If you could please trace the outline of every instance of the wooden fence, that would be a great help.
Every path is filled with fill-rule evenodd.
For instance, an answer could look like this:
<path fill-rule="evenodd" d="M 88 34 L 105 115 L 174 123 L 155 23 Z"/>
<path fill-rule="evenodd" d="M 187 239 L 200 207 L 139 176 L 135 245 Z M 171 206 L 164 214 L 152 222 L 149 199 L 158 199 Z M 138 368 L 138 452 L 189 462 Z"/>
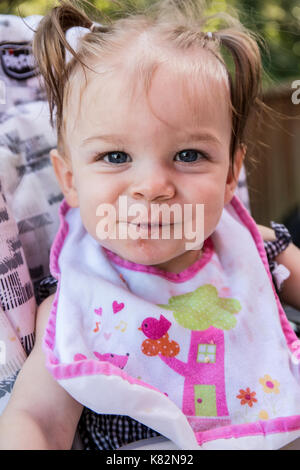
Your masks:
<path fill-rule="evenodd" d="M 257 223 L 269 225 L 270 221 L 282 222 L 296 207 L 300 207 L 300 105 L 293 104 L 292 97 L 294 90 L 290 87 L 283 87 L 276 90 L 271 90 L 265 94 L 264 103 L 286 116 L 282 120 L 275 117 L 271 118 L 264 115 L 262 121 L 257 128 L 253 122 L 249 129 L 248 135 L 251 142 L 249 142 L 246 163 L 247 175 L 251 208 L 251 212 Z M 252 164 L 250 159 L 252 154 L 257 162 Z M 264 145 L 257 145 L 261 141 Z"/>

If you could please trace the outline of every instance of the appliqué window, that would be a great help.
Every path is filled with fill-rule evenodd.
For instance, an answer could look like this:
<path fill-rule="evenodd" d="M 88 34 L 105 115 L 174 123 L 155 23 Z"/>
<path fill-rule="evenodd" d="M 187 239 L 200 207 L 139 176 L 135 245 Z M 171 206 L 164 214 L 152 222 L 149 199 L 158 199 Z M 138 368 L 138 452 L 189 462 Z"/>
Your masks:
<path fill-rule="evenodd" d="M 197 362 L 204 363 L 215 363 L 216 361 L 216 345 L 208 344 L 199 344 L 198 347 Z"/>

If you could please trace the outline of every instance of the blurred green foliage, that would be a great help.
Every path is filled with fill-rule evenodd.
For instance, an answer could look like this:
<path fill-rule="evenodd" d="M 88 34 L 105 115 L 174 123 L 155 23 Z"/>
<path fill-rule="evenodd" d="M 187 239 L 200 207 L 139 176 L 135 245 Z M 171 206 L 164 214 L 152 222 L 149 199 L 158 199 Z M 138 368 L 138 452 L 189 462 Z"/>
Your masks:
<path fill-rule="evenodd" d="M 263 62 L 268 75 L 275 84 L 300 77 L 300 4 L 299 0 L 213 0 L 208 2 L 209 6 L 209 12 L 224 11 L 232 6 L 238 10 L 242 22 L 265 39 L 270 54 L 263 52 Z M 0 2 L 0 13 L 11 14 L 17 14 L 23 16 L 34 14 L 43 14 L 50 8 L 56 4 L 56 0 L 5 0 Z M 115 18 L 121 15 L 123 11 L 130 11 L 131 7 L 137 5 L 151 4 L 153 0 L 120 0 L 116 3 L 112 0 L 88 0 L 92 4 L 101 9 L 104 14 Z"/>

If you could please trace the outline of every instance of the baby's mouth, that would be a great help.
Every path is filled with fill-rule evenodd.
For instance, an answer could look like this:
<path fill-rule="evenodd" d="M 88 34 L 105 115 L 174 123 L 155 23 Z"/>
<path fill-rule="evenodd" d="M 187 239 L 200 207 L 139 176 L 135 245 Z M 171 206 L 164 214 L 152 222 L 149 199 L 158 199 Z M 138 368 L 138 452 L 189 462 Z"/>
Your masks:
<path fill-rule="evenodd" d="M 139 228 L 143 229 L 160 228 L 168 226 L 172 226 L 175 224 L 171 223 L 164 223 L 161 222 L 157 223 L 140 223 L 134 224 L 133 222 L 133 225 L 135 225 Z"/>
<path fill-rule="evenodd" d="M 169 223 L 155 222 L 136 222 L 124 221 L 120 220 L 119 223 L 126 223 L 126 224 L 135 226 L 138 228 L 143 229 L 160 228 L 168 226 L 170 227 L 174 225 L 174 223 L 168 222 Z"/>
<path fill-rule="evenodd" d="M 151 228 L 151 226 L 155 227 L 159 226 L 160 228 L 163 224 L 160 222 L 158 223 L 141 223 L 135 224 L 139 227 L 144 228 Z"/>

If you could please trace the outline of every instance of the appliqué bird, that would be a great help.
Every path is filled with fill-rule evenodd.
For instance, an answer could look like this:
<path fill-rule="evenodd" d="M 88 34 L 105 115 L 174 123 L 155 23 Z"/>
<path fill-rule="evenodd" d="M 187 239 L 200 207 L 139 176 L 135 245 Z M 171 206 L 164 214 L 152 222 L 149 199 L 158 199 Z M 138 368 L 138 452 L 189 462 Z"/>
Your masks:
<path fill-rule="evenodd" d="M 143 320 L 141 327 L 138 329 L 140 330 L 150 339 L 157 340 L 159 339 L 166 334 L 169 329 L 171 325 L 171 322 L 166 319 L 163 315 L 161 315 L 159 321 L 155 318 L 151 317 L 149 317 Z"/>
<path fill-rule="evenodd" d="M 141 346 L 142 353 L 148 356 L 157 356 L 160 352 L 163 356 L 174 357 L 179 353 L 180 349 L 179 345 L 177 342 L 169 340 L 169 336 L 167 332 L 171 326 L 171 322 L 166 319 L 162 314 L 159 319 L 151 317 L 146 318 L 138 329 L 143 332 L 148 339 L 144 340 Z"/>

